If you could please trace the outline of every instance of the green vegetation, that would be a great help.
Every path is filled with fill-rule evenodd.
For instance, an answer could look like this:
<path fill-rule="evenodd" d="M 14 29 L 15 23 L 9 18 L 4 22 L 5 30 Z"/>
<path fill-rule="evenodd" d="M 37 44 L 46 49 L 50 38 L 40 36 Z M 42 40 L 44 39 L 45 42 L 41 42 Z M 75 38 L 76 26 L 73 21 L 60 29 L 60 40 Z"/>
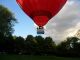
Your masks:
<path fill-rule="evenodd" d="M 0 60 L 80 60 L 80 58 L 69 58 L 61 57 L 49 56 L 32 56 L 20 55 L 0 55 Z"/>
<path fill-rule="evenodd" d="M 60 44 L 56 45 L 52 38 L 48 37 L 44 38 L 40 36 L 33 37 L 32 35 L 28 35 L 25 40 L 23 37 L 16 37 L 12 36 L 4 37 L 6 36 L 0 37 L 0 54 L 12 54 L 23 55 L 27 55 L 38 56 L 36 55 L 41 56 L 54 56 L 69 57 L 80 57 L 80 52 L 79 54 L 80 50 L 80 42 L 78 42 L 80 39 L 76 37 L 70 37 L 66 39 L 66 40 L 61 42 Z"/>
<path fill-rule="evenodd" d="M 13 28 L 15 22 L 16 24 L 16 20 L 14 16 L 9 9 L 1 5 L 0 6 L 0 34 L 2 34 L 6 36 L 8 36 L 12 34 L 13 32 Z"/>
<path fill-rule="evenodd" d="M 47 37 L 43 38 L 42 36 L 35 36 L 35 37 L 31 35 L 28 35 L 25 40 L 23 37 L 19 36 L 20 37 L 14 36 L 12 36 L 12 34 L 13 28 L 12 28 L 14 24 L 15 21 L 16 23 L 16 20 L 13 15 L 8 9 L 1 5 L 0 6 L 0 60 L 80 60 L 79 58 L 66 58 L 69 57 L 80 57 L 80 39 L 76 37 L 69 37 L 65 40 L 60 43 L 61 44 L 56 45 L 54 41 L 51 37 Z M 55 57 L 56 56 L 58 57 Z"/>

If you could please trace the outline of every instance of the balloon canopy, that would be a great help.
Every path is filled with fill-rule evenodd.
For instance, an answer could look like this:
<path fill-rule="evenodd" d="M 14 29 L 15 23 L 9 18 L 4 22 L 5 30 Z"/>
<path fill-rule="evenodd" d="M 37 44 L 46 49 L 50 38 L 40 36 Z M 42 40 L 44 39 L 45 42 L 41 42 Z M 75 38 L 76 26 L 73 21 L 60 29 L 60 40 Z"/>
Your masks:
<path fill-rule="evenodd" d="M 66 2 L 68 0 L 16 0 L 17 2 L 26 14 L 30 17 L 31 17 L 34 22 L 39 26 L 44 26 L 51 18 L 57 14 Z"/>

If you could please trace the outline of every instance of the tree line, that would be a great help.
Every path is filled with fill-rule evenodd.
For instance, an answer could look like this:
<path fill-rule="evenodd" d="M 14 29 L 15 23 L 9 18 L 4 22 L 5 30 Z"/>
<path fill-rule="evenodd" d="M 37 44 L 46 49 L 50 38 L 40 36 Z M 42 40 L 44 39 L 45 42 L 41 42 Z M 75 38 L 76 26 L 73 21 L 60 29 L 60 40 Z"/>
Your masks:
<path fill-rule="evenodd" d="M 54 56 L 52 55 L 57 56 L 72 57 L 80 57 L 80 39 L 76 37 L 68 37 L 68 38 L 57 45 L 55 44 L 54 40 L 50 37 L 43 38 L 42 36 L 37 36 L 33 37 L 32 35 L 28 35 L 25 39 L 23 37 L 19 36 L 20 37 L 12 36 L 5 37 L 0 34 L 0 54 L 16 54 L 31 55 L 41 55 L 45 56 L 49 55 L 50 57 L 50 55 Z"/>

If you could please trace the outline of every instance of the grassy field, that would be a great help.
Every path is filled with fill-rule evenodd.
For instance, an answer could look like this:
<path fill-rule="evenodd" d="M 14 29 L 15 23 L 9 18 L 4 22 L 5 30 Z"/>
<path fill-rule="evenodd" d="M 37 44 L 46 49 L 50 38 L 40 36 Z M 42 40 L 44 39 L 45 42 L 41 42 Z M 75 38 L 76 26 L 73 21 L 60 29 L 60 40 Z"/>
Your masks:
<path fill-rule="evenodd" d="M 49 56 L 32 56 L 20 55 L 0 55 L 0 60 L 80 60 L 80 58 L 67 58 L 61 57 Z"/>

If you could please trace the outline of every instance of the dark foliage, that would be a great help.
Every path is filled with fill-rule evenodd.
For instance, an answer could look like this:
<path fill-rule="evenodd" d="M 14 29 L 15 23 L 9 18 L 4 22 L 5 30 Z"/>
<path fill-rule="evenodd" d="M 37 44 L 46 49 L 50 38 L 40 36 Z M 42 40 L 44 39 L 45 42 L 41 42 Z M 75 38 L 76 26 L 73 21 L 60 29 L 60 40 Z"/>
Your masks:
<path fill-rule="evenodd" d="M 80 39 L 76 37 L 70 37 L 66 39 L 66 40 L 61 42 L 60 44 L 56 45 L 54 41 L 53 41 L 51 37 L 49 37 L 43 38 L 42 36 L 38 36 L 34 37 L 32 35 L 28 35 L 26 39 L 25 39 L 22 37 L 18 37 L 10 36 L 6 37 L 0 34 L 0 54 L 19 54 L 34 55 L 43 55 L 43 56 L 47 55 L 51 56 L 50 55 L 60 56 L 69 57 L 80 57 L 80 52 L 79 54 L 80 48 L 80 42 L 79 41 Z"/>
<path fill-rule="evenodd" d="M 0 5 L 0 34 L 2 34 L 6 36 L 8 36 L 12 34 L 14 30 L 13 29 L 14 24 L 16 21 L 15 17 L 14 16 L 10 10 L 2 5 Z"/>

